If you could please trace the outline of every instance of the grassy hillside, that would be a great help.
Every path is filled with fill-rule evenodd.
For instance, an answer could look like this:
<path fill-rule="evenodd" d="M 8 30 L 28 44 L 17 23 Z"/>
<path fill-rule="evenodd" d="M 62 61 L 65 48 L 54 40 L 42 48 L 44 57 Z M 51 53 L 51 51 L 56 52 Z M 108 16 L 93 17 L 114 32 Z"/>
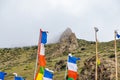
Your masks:
<path fill-rule="evenodd" d="M 13 80 L 13 76 L 14 77 L 12 73 L 16 72 L 17 73 L 25 78 L 27 79 L 25 80 L 33 80 L 35 64 L 36 60 L 37 48 L 37 46 L 31 46 L 31 47 L 13 48 L 6 48 L 0 49 L 0 71 L 4 71 L 8 73 L 6 77 L 5 76 L 5 80 Z M 55 52 L 59 47 L 58 48 L 59 43 L 55 43 L 57 44 L 49 44 L 45 46 L 46 50 L 46 55 L 47 65 L 46 67 L 54 71 L 54 80 L 64 80 L 65 71 L 66 67 L 66 63 L 67 59 L 68 51 L 64 51 L 64 52 L 60 54 L 55 54 L 58 56 L 53 56 L 51 55 L 56 53 Z M 95 42 L 91 41 L 81 40 L 79 39 L 78 41 L 79 47 L 75 50 L 71 52 L 74 56 L 80 57 L 81 59 L 82 60 L 78 61 L 78 72 L 79 74 L 82 69 L 82 68 L 84 65 L 85 60 L 93 56 L 95 56 Z M 114 41 L 109 41 L 111 42 L 102 42 L 98 43 L 98 49 L 99 57 L 102 59 L 108 59 L 106 60 L 114 59 Z M 120 42 L 118 39 L 117 44 L 118 62 L 118 64 L 119 62 L 118 67 L 120 71 Z M 119 77 L 120 79 L 120 74 Z"/>

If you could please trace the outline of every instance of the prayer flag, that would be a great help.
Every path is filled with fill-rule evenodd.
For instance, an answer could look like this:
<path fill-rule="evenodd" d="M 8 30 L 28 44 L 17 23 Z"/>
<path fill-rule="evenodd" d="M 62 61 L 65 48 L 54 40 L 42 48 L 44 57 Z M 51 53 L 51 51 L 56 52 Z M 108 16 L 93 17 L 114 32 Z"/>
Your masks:
<path fill-rule="evenodd" d="M 69 53 L 67 65 L 68 65 L 68 78 L 73 78 L 75 80 L 77 79 L 77 70 L 78 68 L 76 63 L 79 59 L 80 61 L 80 58 L 75 57 L 70 54 Z"/>
<path fill-rule="evenodd" d="M 96 33 L 97 32 L 100 30 L 96 27 L 94 27 Z"/>
<path fill-rule="evenodd" d="M 26 80 L 22 77 L 20 76 L 16 76 L 15 75 L 14 80 Z"/>
<path fill-rule="evenodd" d="M 53 80 L 53 71 L 49 70 L 50 69 L 45 69 L 44 74 L 43 80 Z"/>
<path fill-rule="evenodd" d="M 120 36 L 117 32 L 116 37 L 119 38 L 120 38 Z"/>
<path fill-rule="evenodd" d="M 43 31 L 40 33 L 42 34 L 41 37 L 41 43 L 46 44 L 47 42 L 47 32 Z"/>
<path fill-rule="evenodd" d="M 0 72 L 0 80 L 4 80 L 5 75 L 6 75 L 8 74 L 4 72 Z"/>

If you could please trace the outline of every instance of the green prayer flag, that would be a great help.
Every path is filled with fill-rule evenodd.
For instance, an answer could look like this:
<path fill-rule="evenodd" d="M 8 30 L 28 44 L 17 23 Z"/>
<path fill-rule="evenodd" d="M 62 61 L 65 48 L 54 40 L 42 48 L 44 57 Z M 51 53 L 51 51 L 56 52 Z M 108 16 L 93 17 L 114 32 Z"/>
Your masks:
<path fill-rule="evenodd" d="M 40 67 L 40 73 L 44 74 L 44 67 Z"/>
<path fill-rule="evenodd" d="M 75 80 L 72 78 L 68 78 L 68 80 Z"/>

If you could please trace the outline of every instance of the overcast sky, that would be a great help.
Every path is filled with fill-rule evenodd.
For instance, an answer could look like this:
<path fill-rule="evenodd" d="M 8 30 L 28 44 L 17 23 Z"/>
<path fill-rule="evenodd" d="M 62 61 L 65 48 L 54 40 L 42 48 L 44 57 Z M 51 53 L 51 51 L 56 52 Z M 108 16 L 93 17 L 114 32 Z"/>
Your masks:
<path fill-rule="evenodd" d="M 58 39 L 60 35 L 67 27 L 71 28 L 74 33 L 76 34 L 77 38 L 82 39 L 84 39 L 90 41 L 94 41 L 94 31 L 93 27 L 95 26 L 99 28 L 98 36 L 98 40 L 101 41 L 110 41 L 114 39 L 114 30 L 118 30 L 119 33 L 120 31 L 120 0 L 0 0 L 0 48 L 9 47 L 19 47 L 26 46 L 37 45 L 38 41 L 39 33 L 39 29 L 45 30 L 49 31 L 48 38 L 48 42 L 54 42 Z"/>

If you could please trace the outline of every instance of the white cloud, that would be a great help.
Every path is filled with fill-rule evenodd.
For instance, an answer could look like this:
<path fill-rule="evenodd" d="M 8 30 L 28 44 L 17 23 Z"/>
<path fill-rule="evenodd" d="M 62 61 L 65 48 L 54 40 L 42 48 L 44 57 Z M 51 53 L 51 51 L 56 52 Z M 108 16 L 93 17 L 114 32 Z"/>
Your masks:
<path fill-rule="evenodd" d="M 88 4 L 87 0 L 48 0 L 51 5 L 53 9 L 59 9 L 63 11 L 65 13 L 72 16 L 77 16 L 81 14 L 84 14 L 86 11 L 88 7 L 89 2 Z"/>
<path fill-rule="evenodd" d="M 119 26 L 117 27 L 114 26 L 119 25 L 120 21 L 120 9 L 119 4 L 120 2 L 117 0 L 0 0 L 0 31 L 0 36 L 2 36 L 2 38 L 0 41 L 2 44 L 0 45 L 4 45 L 4 43 L 7 47 L 7 43 L 12 44 L 11 42 L 16 42 L 14 43 L 15 45 L 14 46 L 19 43 L 22 45 L 24 45 L 21 43 L 32 44 L 36 44 L 37 42 L 39 30 L 37 29 L 41 28 L 49 31 L 50 32 L 49 37 L 50 40 L 54 39 L 55 41 L 54 36 L 60 35 L 59 34 L 67 27 L 71 27 L 75 33 L 76 33 L 78 38 L 81 38 L 89 40 L 94 40 L 93 36 L 94 34 L 92 31 L 92 27 L 96 26 L 96 27 L 100 28 L 100 31 L 102 32 L 99 32 L 100 36 L 100 41 L 107 41 L 113 39 L 108 35 L 112 35 L 112 33 L 115 28 L 119 29 Z M 11 37 L 12 39 L 10 42 L 8 41 Z M 106 37 L 102 38 L 104 37 L 100 35 L 105 35 Z M 109 28 L 109 32 L 108 30 Z M 19 34 L 19 38 L 18 36 Z M 26 37 L 27 35 L 27 39 Z"/>

